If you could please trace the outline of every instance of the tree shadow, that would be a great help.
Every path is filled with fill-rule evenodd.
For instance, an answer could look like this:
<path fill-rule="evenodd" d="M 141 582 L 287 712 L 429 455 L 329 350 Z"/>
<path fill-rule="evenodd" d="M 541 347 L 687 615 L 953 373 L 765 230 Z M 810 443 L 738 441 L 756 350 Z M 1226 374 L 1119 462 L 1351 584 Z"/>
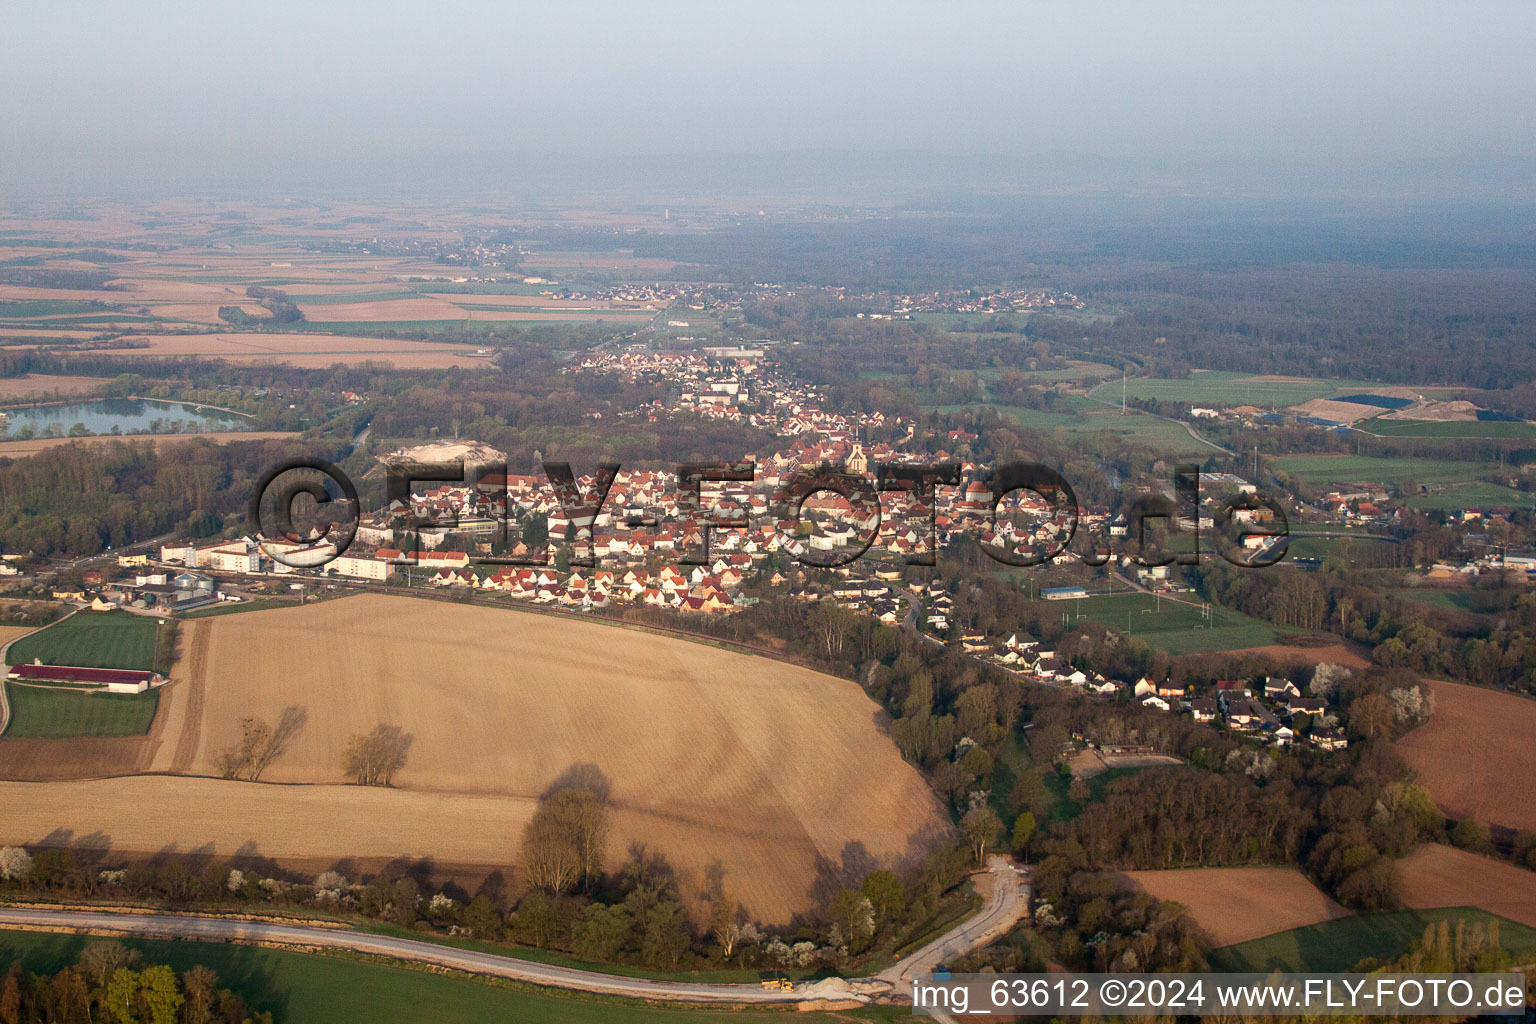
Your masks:
<path fill-rule="evenodd" d="M 861 841 L 849 841 L 842 849 L 839 863 L 820 855 L 816 862 L 816 877 L 810 888 L 810 896 L 814 905 L 820 907 L 828 905 L 839 890 L 846 888 L 860 888 L 868 875 L 881 868 L 882 864 Z"/>
<path fill-rule="evenodd" d="M 485 895 L 493 901 L 498 906 L 503 906 L 508 894 L 508 881 L 504 872 L 496 869 L 485 877 L 473 895 Z"/>
<path fill-rule="evenodd" d="M 611 781 L 595 763 L 574 763 L 566 768 L 542 793 L 540 799 L 545 800 L 566 789 L 583 788 L 592 791 L 600 801 L 607 803 L 611 795 Z"/>
<path fill-rule="evenodd" d="M 268 747 L 269 751 L 268 762 L 274 761 L 280 757 L 307 722 L 308 715 L 306 706 L 291 705 L 283 710 L 275 727 Z"/>

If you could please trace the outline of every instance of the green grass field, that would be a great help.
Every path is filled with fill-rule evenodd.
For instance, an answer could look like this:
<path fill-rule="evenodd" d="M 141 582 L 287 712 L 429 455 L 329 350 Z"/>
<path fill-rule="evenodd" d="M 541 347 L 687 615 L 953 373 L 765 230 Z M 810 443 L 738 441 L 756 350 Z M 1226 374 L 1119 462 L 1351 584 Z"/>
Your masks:
<path fill-rule="evenodd" d="M 1465 438 L 1469 439 L 1502 438 L 1528 439 L 1536 436 L 1536 426 L 1524 421 L 1435 421 L 1391 420 L 1376 418 L 1355 424 L 1355 428 L 1364 432 L 1386 437 Z"/>
<path fill-rule="evenodd" d="M 621 1001 L 508 986 L 459 976 L 446 976 L 383 963 L 224 944 L 128 940 L 124 943 L 142 952 L 146 963 L 167 963 L 180 973 L 200 964 L 217 971 L 221 985 L 239 993 L 253 1009 L 270 1011 L 279 1024 L 483 1024 L 489 1021 L 560 1022 L 564 1024 L 708 1024 L 730 1021 L 804 1021 L 808 1024 L 833 1024 L 838 1021 L 896 1021 L 910 1018 L 910 1008 L 880 1007 L 834 1013 L 743 1012 L 660 1008 L 633 1001 Z M 0 968 L 17 957 L 28 971 L 51 973 L 76 961 L 87 937 L 4 931 L 0 933 Z"/>
<path fill-rule="evenodd" d="M 1392 545 L 1391 541 L 1377 540 L 1366 538 L 1343 538 L 1298 536 L 1292 538 L 1288 546 L 1288 559 L 1316 558 L 1325 560 L 1334 556 L 1346 557 L 1349 564 L 1364 567 L 1370 567 L 1383 564 L 1378 556 L 1385 557 L 1377 548 Z"/>
<path fill-rule="evenodd" d="M 102 312 L 110 309 L 103 303 L 87 300 L 50 299 L 0 301 L 0 318 L 26 318 Z"/>
<path fill-rule="evenodd" d="M 330 305 L 385 301 L 418 298 L 419 292 L 412 290 L 387 290 L 382 291 L 323 294 L 306 294 L 290 295 L 291 300 L 300 305 Z"/>
<path fill-rule="evenodd" d="M 84 737 L 115 737 L 143 735 L 148 732 L 158 705 L 158 690 L 150 690 L 140 695 L 88 693 L 68 688 L 19 685 L 7 682 L 5 687 L 12 718 L 4 733 L 8 737 L 51 738 Z"/>
<path fill-rule="evenodd" d="M 1446 590 L 1423 587 L 1396 588 L 1389 592 L 1394 596 L 1434 608 L 1458 611 L 1470 611 L 1472 592 L 1464 590 Z"/>
<path fill-rule="evenodd" d="M 1489 922 L 1496 916 L 1474 908 L 1445 908 L 1356 915 L 1288 931 L 1215 950 L 1209 958 L 1215 970 L 1239 972 L 1300 971 L 1334 972 L 1348 970 L 1364 958 L 1389 959 L 1410 951 L 1421 938 L 1427 925 L 1446 919 L 1454 930 L 1456 920 Z M 1528 956 L 1536 952 L 1536 929 L 1500 917 L 1501 945 L 1515 956 Z"/>
<path fill-rule="evenodd" d="M 134 669 L 154 669 L 157 620 L 150 616 L 140 616 L 121 611 L 99 612 L 83 611 L 17 641 L 7 651 L 7 664 L 14 665 L 40 660 L 45 664 Z"/>
<path fill-rule="evenodd" d="M 1490 470 L 1491 464 L 1464 461 L 1424 459 L 1380 458 L 1364 456 L 1294 455 L 1272 459 L 1271 467 L 1294 475 L 1311 485 L 1366 483 L 1397 486 L 1405 479 L 1421 484 L 1471 483 Z"/>
<path fill-rule="evenodd" d="M 271 598 L 257 598 L 233 603 L 225 602 L 187 612 L 181 617 L 186 619 L 215 617 L 243 612 L 295 606 L 297 602 L 289 599 Z"/>
<path fill-rule="evenodd" d="M 1279 381 L 1255 379 L 1254 374 L 1228 371 L 1203 371 L 1194 373 L 1187 379 L 1132 378 L 1125 389 L 1130 397 L 1182 402 L 1287 407 L 1315 399 L 1370 391 L 1380 386 L 1369 382 L 1339 379 L 1309 379 L 1297 378 Z"/>
<path fill-rule="evenodd" d="M 1406 503 L 1411 507 L 1417 509 L 1459 511 L 1470 508 L 1489 509 L 1506 509 L 1529 508 L 1536 503 L 1536 494 L 1520 491 L 1489 482 L 1478 482 L 1413 496 Z"/>
<path fill-rule="evenodd" d="M 1228 609 L 1213 608 L 1210 623 L 1201 617 L 1199 609 L 1164 597 L 1160 601 L 1152 594 L 1122 593 L 1056 602 L 1063 611 L 1096 621 L 1174 654 L 1235 650 L 1269 645 L 1276 642 L 1276 632 L 1269 624 Z"/>
<path fill-rule="evenodd" d="M 1061 395 L 1052 411 L 995 404 L 924 406 L 924 410 L 945 413 L 962 412 L 990 408 L 1011 419 L 1021 427 L 1054 435 L 1060 431 L 1064 437 L 1089 440 L 1102 433 L 1111 443 L 1137 445 L 1160 455 L 1187 455 L 1203 457 L 1212 454 L 1214 450 L 1194 440 L 1181 424 L 1132 410 L 1127 416 L 1119 416 L 1118 404 L 1114 408 L 1079 396 Z"/>

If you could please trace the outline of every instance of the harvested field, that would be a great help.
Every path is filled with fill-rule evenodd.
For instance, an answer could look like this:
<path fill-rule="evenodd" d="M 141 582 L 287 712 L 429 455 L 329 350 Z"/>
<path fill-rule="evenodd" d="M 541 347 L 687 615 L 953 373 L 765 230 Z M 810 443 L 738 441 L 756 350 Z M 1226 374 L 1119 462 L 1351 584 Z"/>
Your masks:
<path fill-rule="evenodd" d="M 626 310 L 655 312 L 654 308 L 646 310 L 647 303 L 616 300 L 594 299 L 579 300 L 571 299 L 559 299 L 541 295 L 478 293 L 429 293 L 428 297 L 463 306 L 529 307 L 545 310 L 569 309 L 583 311 Z"/>
<path fill-rule="evenodd" d="M 469 319 L 479 321 L 590 321 L 644 323 L 656 315 L 652 312 L 601 309 L 582 312 L 562 310 L 518 311 L 475 310 L 469 311 Z"/>
<path fill-rule="evenodd" d="M 1368 657 L 1351 647 L 1341 643 L 1333 643 L 1313 647 L 1285 644 L 1277 644 L 1247 649 L 1241 653 L 1245 656 L 1264 656 L 1298 665 L 1315 665 L 1325 663 L 1337 664 L 1356 670 L 1370 669 L 1372 663 Z"/>
<path fill-rule="evenodd" d="M 117 349 L 96 353 L 85 349 L 86 354 L 109 354 L 115 358 L 156 357 L 199 357 L 225 359 L 237 362 L 280 362 L 302 367 L 327 367 L 335 363 L 354 365 L 369 362 L 389 362 L 402 369 L 444 369 L 457 366 L 482 367 L 490 365 L 488 358 L 475 355 L 475 347 L 443 343 L 314 334 L 222 333 L 218 334 L 142 336 L 148 344 L 145 348 Z"/>
<path fill-rule="evenodd" d="M 65 739 L 19 738 L 8 733 L 0 737 L 0 780 L 48 781 L 124 775 L 147 769 L 153 748 L 152 740 L 143 736 L 111 737 L 85 737 Z"/>
<path fill-rule="evenodd" d="M 321 305 L 301 302 L 301 307 L 307 320 L 319 323 L 382 321 L 391 322 L 421 320 L 442 320 L 467 319 L 466 312 L 453 304 L 426 297 L 406 299 Z"/>
<path fill-rule="evenodd" d="M 1530 797 L 1536 782 L 1536 701 L 1506 693 L 1451 682 L 1430 681 L 1436 708 L 1428 721 L 1396 743 L 1396 747 L 1443 810 L 1452 817 L 1470 816 L 1483 823 L 1515 829 L 1536 829 L 1536 801 Z"/>
<path fill-rule="evenodd" d="M 1399 862 L 1403 904 L 1414 909 L 1465 906 L 1475 907 L 1536 928 L 1536 874 L 1506 862 L 1437 844 L 1426 844 Z"/>
<path fill-rule="evenodd" d="M 1344 916 L 1350 913 L 1319 890 L 1296 869 L 1276 867 L 1246 867 L 1242 868 L 1206 868 L 1157 871 L 1136 871 L 1121 873 L 1127 888 L 1146 892 L 1159 899 L 1178 902 L 1188 908 L 1198 923 L 1209 933 L 1215 946 L 1224 946 Z"/>
<path fill-rule="evenodd" d="M 27 626 L 20 626 L 0 625 L 0 648 L 19 637 L 33 631 L 37 627 Z"/>
<path fill-rule="evenodd" d="M 79 438 L 51 438 L 0 442 L 0 458 L 26 458 L 51 448 L 73 443 L 95 445 L 117 442 L 150 442 L 161 448 L 200 439 L 209 440 L 219 444 L 242 442 L 276 440 L 299 437 L 297 432 L 258 432 L 232 432 L 168 434 L 98 435 Z"/>
<path fill-rule="evenodd" d="M 14 378 L 0 378 L 0 401 L 15 402 L 46 395 L 75 395 L 93 391 L 108 381 L 102 378 L 37 374 L 25 374 Z"/>
<path fill-rule="evenodd" d="M 465 864 L 504 865 L 514 858 L 520 831 L 542 793 L 573 765 L 595 765 L 610 781 L 614 818 L 608 856 L 617 861 L 631 839 L 646 841 L 696 879 L 718 858 L 731 891 L 758 917 L 778 922 L 807 907 L 820 872 L 852 855 L 887 861 L 916 853 L 947 824 L 932 794 L 877 725 L 877 709 L 855 684 L 782 663 L 590 621 L 367 594 L 315 605 L 196 620 L 185 625 L 182 659 L 162 695 L 158 743 L 149 770 L 214 774 L 214 758 L 235 740 L 243 714 L 303 722 L 262 779 L 282 786 L 167 777 L 57 784 L 52 792 L 0 786 L 0 841 L 37 840 L 55 828 L 105 832 L 119 849 L 154 851 L 172 843 L 184 850 L 210 843 L 227 853 L 250 843 L 274 858 L 427 856 Z M 347 737 L 380 723 L 398 725 L 412 738 L 406 765 L 390 791 L 341 786 L 340 754 Z M 132 811 L 145 798 L 178 811 L 149 819 Z"/>

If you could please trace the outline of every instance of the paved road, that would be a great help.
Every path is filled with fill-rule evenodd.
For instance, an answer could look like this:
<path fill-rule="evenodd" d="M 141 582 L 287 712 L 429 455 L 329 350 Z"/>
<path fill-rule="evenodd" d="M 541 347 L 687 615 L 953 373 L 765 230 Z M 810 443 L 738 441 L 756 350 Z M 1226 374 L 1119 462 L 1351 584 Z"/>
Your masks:
<path fill-rule="evenodd" d="M 897 597 L 906 604 L 908 609 L 901 626 L 904 630 L 912 632 L 919 632 L 921 627 L 921 618 L 924 612 L 924 605 L 920 599 L 908 591 L 897 591 Z"/>
<path fill-rule="evenodd" d="M 935 967 L 962 953 L 996 939 L 1010 930 L 1027 911 L 1027 900 L 1019 890 L 1024 877 L 1008 859 L 994 854 L 989 860 L 989 873 L 977 877 L 975 884 L 984 896 L 982 910 L 877 976 L 878 980 L 890 983 L 897 994 L 909 994 L 913 980 L 931 973 Z"/>
<path fill-rule="evenodd" d="M 330 948 L 424 963 L 540 985 L 634 998 L 705 1003 L 790 1003 L 804 997 L 791 992 L 768 991 L 757 985 L 691 984 L 650 981 L 547 965 L 416 940 L 339 929 L 170 914 L 69 910 L 0 906 L 0 926 L 50 930 L 63 929 L 134 935 L 162 936 L 207 941 L 230 941 Z"/>
<path fill-rule="evenodd" d="M 212 941 L 228 941 L 328 948 L 429 964 L 533 984 L 629 998 L 694 1003 L 793 1004 L 809 997 L 802 984 L 794 991 L 766 990 L 755 984 L 697 984 L 652 981 L 549 965 L 411 939 L 370 934 L 349 929 L 136 911 L 123 913 L 95 910 L 0 906 L 0 928 L 77 931 Z M 1015 869 L 1003 857 L 992 858 L 982 910 L 871 981 L 896 987 L 898 992 L 909 991 L 911 978 L 931 970 L 934 965 L 1007 931 L 1025 911 Z M 871 986 L 857 981 L 853 984 L 868 994 Z"/>

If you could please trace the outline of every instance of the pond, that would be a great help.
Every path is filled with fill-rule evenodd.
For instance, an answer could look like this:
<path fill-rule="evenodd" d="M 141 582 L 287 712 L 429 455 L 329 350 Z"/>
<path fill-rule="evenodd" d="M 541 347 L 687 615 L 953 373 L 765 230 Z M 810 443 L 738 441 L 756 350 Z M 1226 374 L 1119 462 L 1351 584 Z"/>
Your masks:
<path fill-rule="evenodd" d="M 215 432 L 248 429 L 251 419 L 236 414 L 180 402 L 130 398 L 108 398 L 6 409 L 6 419 L 1 424 L 12 439 L 22 436 L 30 430 L 31 436 L 67 436 L 77 424 L 82 424 L 88 434 L 112 434 L 114 426 L 122 433 Z"/>

